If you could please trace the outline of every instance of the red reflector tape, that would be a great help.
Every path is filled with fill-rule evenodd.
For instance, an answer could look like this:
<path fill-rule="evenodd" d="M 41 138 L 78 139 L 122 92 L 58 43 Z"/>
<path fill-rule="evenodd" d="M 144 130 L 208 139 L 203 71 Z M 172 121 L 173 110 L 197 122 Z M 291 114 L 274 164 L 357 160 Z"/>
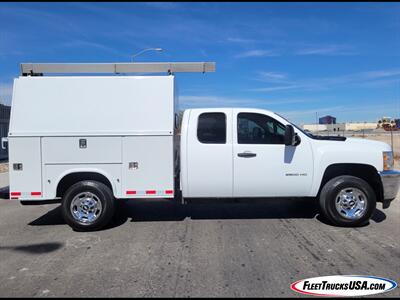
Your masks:
<path fill-rule="evenodd" d="M 128 195 L 132 195 L 136 194 L 136 191 L 132 190 L 127 190 L 126 193 Z"/>
<path fill-rule="evenodd" d="M 167 190 L 166 189 L 165 194 L 173 194 L 173 190 Z"/>
<path fill-rule="evenodd" d="M 13 196 L 21 196 L 21 192 L 11 192 L 10 195 Z"/>
<path fill-rule="evenodd" d="M 31 195 L 34 196 L 41 196 L 41 192 L 31 192 Z"/>
<path fill-rule="evenodd" d="M 146 190 L 146 194 L 156 194 L 156 190 Z"/>

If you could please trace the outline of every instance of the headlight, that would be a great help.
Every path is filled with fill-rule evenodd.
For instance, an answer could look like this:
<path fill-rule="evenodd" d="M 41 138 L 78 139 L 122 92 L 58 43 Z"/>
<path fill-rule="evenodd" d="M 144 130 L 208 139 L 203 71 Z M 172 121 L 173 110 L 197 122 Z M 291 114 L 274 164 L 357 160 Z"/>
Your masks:
<path fill-rule="evenodd" d="M 383 170 L 392 170 L 394 165 L 393 152 L 391 151 L 386 151 L 384 152 L 383 153 Z"/>

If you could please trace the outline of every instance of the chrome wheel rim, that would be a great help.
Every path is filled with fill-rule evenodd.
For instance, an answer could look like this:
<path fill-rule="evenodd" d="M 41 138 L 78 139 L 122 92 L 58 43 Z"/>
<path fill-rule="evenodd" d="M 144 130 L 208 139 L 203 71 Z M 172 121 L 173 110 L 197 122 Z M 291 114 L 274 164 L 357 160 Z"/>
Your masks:
<path fill-rule="evenodd" d="M 70 206 L 70 210 L 72 215 L 75 220 L 82 224 L 89 225 L 96 221 L 101 214 L 102 210 L 102 205 L 100 199 L 94 194 L 90 192 L 83 192 L 76 195 L 73 199 Z"/>
<path fill-rule="evenodd" d="M 364 192 L 357 188 L 351 187 L 340 190 L 335 199 L 335 205 L 336 209 L 340 215 L 347 219 L 354 220 L 360 219 L 364 216 L 367 209 L 367 198 Z"/>

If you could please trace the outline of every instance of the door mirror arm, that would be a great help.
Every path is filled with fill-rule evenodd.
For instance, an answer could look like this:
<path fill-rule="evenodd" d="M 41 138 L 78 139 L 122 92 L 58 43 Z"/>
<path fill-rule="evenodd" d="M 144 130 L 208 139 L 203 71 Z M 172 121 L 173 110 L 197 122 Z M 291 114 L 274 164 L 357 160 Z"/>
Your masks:
<path fill-rule="evenodd" d="M 300 136 L 296 133 L 295 134 L 295 144 L 292 146 L 298 146 L 301 142 L 301 140 Z"/>

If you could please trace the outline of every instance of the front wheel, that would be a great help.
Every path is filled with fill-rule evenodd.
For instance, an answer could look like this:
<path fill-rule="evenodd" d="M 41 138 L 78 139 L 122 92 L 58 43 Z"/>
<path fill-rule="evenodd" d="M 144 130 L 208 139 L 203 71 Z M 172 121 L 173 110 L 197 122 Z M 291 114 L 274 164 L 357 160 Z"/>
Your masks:
<path fill-rule="evenodd" d="M 319 202 L 321 211 L 324 216 L 335 225 L 353 227 L 359 226 L 365 224 L 371 217 L 376 207 L 376 197 L 375 193 L 369 184 L 365 181 L 357 177 L 345 175 L 347 176 L 338 176 L 328 181 L 323 187 L 320 194 Z"/>
<path fill-rule="evenodd" d="M 91 231 L 100 229 L 109 223 L 114 214 L 115 206 L 113 194 L 109 187 L 100 182 L 94 181 L 81 181 L 71 186 L 64 195 L 62 202 L 62 213 L 65 220 L 74 230 L 81 231 Z"/>

